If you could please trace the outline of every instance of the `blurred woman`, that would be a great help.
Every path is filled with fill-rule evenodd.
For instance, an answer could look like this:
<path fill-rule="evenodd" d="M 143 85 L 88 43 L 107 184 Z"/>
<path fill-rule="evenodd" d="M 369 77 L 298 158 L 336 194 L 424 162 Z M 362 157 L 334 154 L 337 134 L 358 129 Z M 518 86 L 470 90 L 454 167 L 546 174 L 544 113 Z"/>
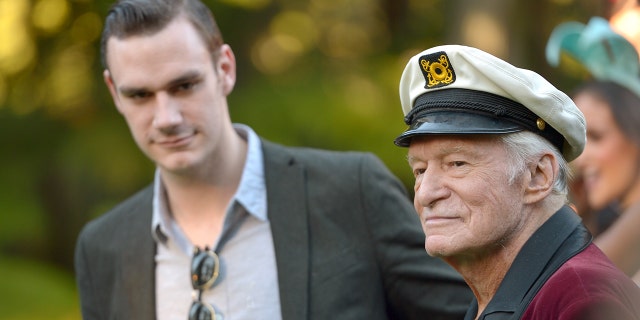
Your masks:
<path fill-rule="evenodd" d="M 598 219 L 599 223 L 594 224 L 595 242 L 618 267 L 640 284 L 640 118 L 640 97 L 628 89 L 616 83 L 607 81 L 596 81 L 583 84 L 571 97 L 584 114 L 587 124 L 587 143 L 583 154 L 572 163 L 577 170 L 577 175 L 582 179 L 585 198 L 589 208 L 601 216 L 607 212 L 615 212 L 611 219 Z M 602 220 L 614 221 L 609 223 Z"/>

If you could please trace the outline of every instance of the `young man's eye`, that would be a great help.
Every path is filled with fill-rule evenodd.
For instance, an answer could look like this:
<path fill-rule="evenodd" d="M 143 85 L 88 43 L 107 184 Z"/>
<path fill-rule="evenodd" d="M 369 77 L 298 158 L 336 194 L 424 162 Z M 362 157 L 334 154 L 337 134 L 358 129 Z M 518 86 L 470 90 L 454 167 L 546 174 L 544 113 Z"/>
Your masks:
<path fill-rule="evenodd" d="M 178 85 L 174 88 L 175 93 L 176 92 L 192 91 L 194 88 L 197 84 L 197 82 L 193 81 L 189 81 L 191 82 L 185 82 Z"/>
<path fill-rule="evenodd" d="M 194 85 L 194 84 L 190 82 L 188 83 L 184 83 L 179 86 L 178 85 L 178 89 L 183 90 L 187 90 L 191 89 Z"/>
<path fill-rule="evenodd" d="M 139 91 L 141 92 L 137 92 L 125 93 L 124 96 L 130 99 L 138 100 L 147 98 L 151 96 L 151 93 L 147 92 Z"/>

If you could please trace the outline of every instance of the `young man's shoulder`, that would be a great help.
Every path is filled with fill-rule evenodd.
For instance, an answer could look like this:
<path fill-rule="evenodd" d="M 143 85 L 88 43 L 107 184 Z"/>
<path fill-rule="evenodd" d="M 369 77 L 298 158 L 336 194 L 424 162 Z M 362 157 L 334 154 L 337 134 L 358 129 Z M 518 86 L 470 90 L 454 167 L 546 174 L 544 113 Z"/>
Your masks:
<path fill-rule="evenodd" d="M 263 140 L 263 147 L 266 158 L 278 160 L 279 159 L 292 163 L 301 163 L 309 165 L 320 164 L 323 166 L 343 166 L 349 163 L 359 163 L 366 159 L 381 162 L 379 158 L 371 152 L 350 150 L 332 150 L 320 148 L 299 146 L 287 146 Z"/>
<path fill-rule="evenodd" d="M 151 223 L 153 189 L 152 185 L 148 185 L 118 204 L 110 210 L 87 223 L 83 229 L 82 234 L 91 234 L 95 237 L 106 236 L 113 237 L 127 229 L 137 225 L 150 227 Z"/>

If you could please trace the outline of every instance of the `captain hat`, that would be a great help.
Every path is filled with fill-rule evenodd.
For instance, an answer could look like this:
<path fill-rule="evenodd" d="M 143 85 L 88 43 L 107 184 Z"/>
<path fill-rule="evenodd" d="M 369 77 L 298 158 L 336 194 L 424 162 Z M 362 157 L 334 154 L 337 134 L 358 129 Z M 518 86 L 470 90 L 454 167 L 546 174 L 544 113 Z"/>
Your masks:
<path fill-rule="evenodd" d="M 393 141 L 397 146 L 408 147 L 413 137 L 422 135 L 443 134 L 504 134 L 526 130 L 536 133 L 550 141 L 563 155 L 566 161 L 574 160 L 583 150 L 586 140 L 585 118 L 570 98 L 538 74 L 529 70 L 518 68 L 490 54 L 475 48 L 458 45 L 445 45 L 428 49 L 412 57 L 405 68 L 400 81 L 399 91 L 405 122 L 410 127 Z"/>

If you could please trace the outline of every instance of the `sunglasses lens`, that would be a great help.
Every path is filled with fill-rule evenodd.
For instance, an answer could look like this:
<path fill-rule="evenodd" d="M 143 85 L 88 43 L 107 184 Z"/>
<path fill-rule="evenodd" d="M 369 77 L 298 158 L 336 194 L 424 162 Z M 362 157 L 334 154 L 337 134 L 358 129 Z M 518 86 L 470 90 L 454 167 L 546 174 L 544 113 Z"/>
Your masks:
<path fill-rule="evenodd" d="M 215 313 L 213 309 L 210 305 L 195 300 L 191 306 L 188 319 L 191 320 L 215 320 Z"/>
<path fill-rule="evenodd" d="M 207 290 L 214 282 L 218 275 L 219 262 L 216 254 L 210 251 L 203 251 L 197 250 L 194 254 L 191 267 L 192 285 L 194 289 Z"/>

